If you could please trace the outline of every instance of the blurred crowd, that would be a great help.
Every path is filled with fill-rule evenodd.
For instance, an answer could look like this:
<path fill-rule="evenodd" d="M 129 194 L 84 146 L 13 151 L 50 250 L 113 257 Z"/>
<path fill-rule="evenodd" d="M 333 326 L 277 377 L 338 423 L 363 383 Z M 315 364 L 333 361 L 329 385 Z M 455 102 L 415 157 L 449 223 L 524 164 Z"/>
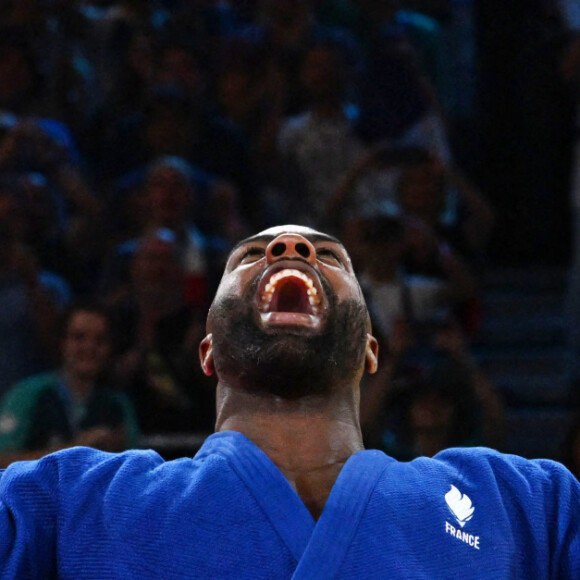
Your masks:
<path fill-rule="evenodd" d="M 501 448 L 505 416 L 501 397 L 470 356 L 470 343 L 480 327 L 480 278 L 497 215 L 486 197 L 458 165 L 449 134 L 473 112 L 477 80 L 469 0 L 4 0 L 0 1 L 0 443 L 0 465 L 72 445 L 90 445 L 113 451 L 141 445 L 144 435 L 210 433 L 214 421 L 213 384 L 199 369 L 196 350 L 205 330 L 205 317 L 230 247 L 242 237 L 278 223 L 303 223 L 333 233 L 346 243 L 365 292 L 381 348 L 381 372 L 364 382 L 361 418 L 367 443 L 402 458 L 433 454 L 450 445 L 488 445 Z M 572 48 L 565 74 L 580 69 Z"/>

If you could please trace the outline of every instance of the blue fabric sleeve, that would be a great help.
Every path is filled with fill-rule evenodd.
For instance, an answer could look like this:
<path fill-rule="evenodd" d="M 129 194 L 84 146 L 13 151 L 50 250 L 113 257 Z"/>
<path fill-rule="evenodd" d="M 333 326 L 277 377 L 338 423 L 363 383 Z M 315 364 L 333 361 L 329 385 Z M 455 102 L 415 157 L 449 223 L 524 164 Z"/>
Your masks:
<path fill-rule="evenodd" d="M 518 456 L 506 454 L 483 448 L 461 449 L 451 449 L 442 452 L 436 457 L 445 460 L 450 459 L 458 472 L 469 474 L 486 493 L 496 497 L 494 511 L 501 505 L 510 523 L 513 538 L 517 539 L 518 552 L 513 555 L 527 572 L 527 578 L 544 578 L 552 580 L 580 580 L 580 482 L 561 464 L 552 460 L 540 459 L 528 460 Z"/>
<path fill-rule="evenodd" d="M 502 468 L 497 468 L 496 475 L 506 484 L 511 485 L 513 493 L 517 494 L 521 509 L 516 512 L 521 529 L 528 529 L 528 544 L 533 544 L 535 553 L 529 556 L 529 560 L 545 557 L 550 558 L 547 567 L 550 580 L 578 580 L 580 576 L 580 483 L 562 464 L 550 460 L 538 459 L 529 461 L 517 456 L 506 455 Z M 536 562 L 535 568 L 539 569 L 540 563 Z M 520 521 L 526 517 L 525 524 Z"/>
<path fill-rule="evenodd" d="M 546 476 L 544 501 L 546 506 L 547 525 L 551 532 L 549 536 L 551 560 L 550 564 L 551 572 L 551 578 L 560 580 L 580 578 L 580 484 L 566 468 L 558 463 L 546 460 L 537 460 L 536 463 Z"/>
<path fill-rule="evenodd" d="M 17 462 L 0 472 L 0 560 L 1 580 L 11 580 L 46 579 L 56 578 L 56 567 L 55 556 L 56 552 L 57 502 L 54 494 L 58 484 L 58 470 L 57 463 L 51 455 L 40 461 Z"/>
<path fill-rule="evenodd" d="M 0 470 L 0 580 L 48 580 L 60 578 L 113 578 L 122 577 L 104 573 L 101 558 L 112 551 L 107 525 L 115 520 L 103 521 L 103 505 L 112 482 L 121 474 L 115 488 L 131 497 L 132 491 L 127 492 L 126 487 L 139 480 L 137 476 L 163 463 L 162 458 L 152 452 L 109 453 L 83 447 L 75 447 L 48 455 L 39 460 L 15 462 L 5 470 Z M 90 552 L 98 542 L 102 549 L 97 562 L 90 558 Z M 122 476 L 125 471 L 131 472 L 126 479 Z M 68 575 L 61 576 L 62 570 L 67 570 Z M 86 533 L 84 540 L 78 529 Z"/>

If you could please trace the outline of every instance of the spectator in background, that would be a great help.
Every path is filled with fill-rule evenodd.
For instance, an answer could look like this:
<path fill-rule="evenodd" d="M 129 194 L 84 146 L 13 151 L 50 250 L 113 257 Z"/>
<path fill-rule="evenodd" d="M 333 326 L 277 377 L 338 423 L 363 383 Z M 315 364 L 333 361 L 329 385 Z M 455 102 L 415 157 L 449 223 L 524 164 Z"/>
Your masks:
<path fill-rule="evenodd" d="M 476 326 L 474 306 L 477 291 L 474 279 L 465 265 L 435 233 L 416 218 L 403 214 L 364 217 L 355 221 L 357 229 L 353 237 L 359 246 L 354 254 L 360 258 L 357 264 L 361 285 L 367 301 L 375 335 L 386 358 L 377 377 L 370 380 L 362 392 L 361 420 L 369 445 L 381 447 L 397 456 L 413 453 L 424 454 L 443 447 L 482 441 L 481 429 L 485 430 L 485 441 L 498 442 L 493 437 L 494 430 L 501 421 L 499 403 L 489 395 L 488 383 L 474 370 L 474 378 L 455 388 L 434 385 L 424 374 L 443 359 L 449 358 L 460 367 L 471 366 L 466 339 Z M 474 420 L 477 397 L 485 402 L 486 422 L 481 424 Z M 402 392 L 395 387 L 401 382 L 415 387 Z M 421 429 L 427 431 L 427 422 L 433 420 L 427 439 Z M 460 391 L 465 394 L 465 401 L 454 401 Z M 393 424 L 399 413 L 407 422 Z M 448 417 L 438 427 L 435 423 L 443 417 Z M 394 437 L 397 441 L 389 447 L 386 443 Z M 464 414 L 467 406 L 471 415 Z M 471 438 L 476 431 L 479 438 Z M 422 428 L 418 421 L 425 421 Z"/>
<path fill-rule="evenodd" d="M 137 170 L 161 156 L 180 156 L 202 170 L 228 181 L 239 191 L 241 202 L 240 207 L 244 220 L 252 222 L 260 219 L 260 205 L 255 189 L 255 173 L 250 159 L 247 145 L 238 131 L 208 109 L 206 103 L 191 101 L 191 95 L 179 87 L 173 85 L 153 88 L 144 108 L 121 119 L 109 136 L 103 169 L 111 179 L 120 177 L 128 172 Z"/>
<path fill-rule="evenodd" d="M 200 104 L 206 96 L 205 92 L 208 75 L 208 64 L 209 58 L 202 46 L 188 37 L 179 37 L 171 36 L 162 40 L 159 52 L 159 61 L 153 80 L 154 85 L 163 86 L 175 86 L 182 90 L 191 100 L 193 105 Z"/>
<path fill-rule="evenodd" d="M 423 147 L 445 162 L 450 160 L 451 156 L 444 119 L 433 87 L 418 64 L 416 53 L 403 34 L 396 32 L 388 32 L 385 36 L 378 39 L 369 54 L 365 70 L 360 83 L 360 116 L 357 124 L 359 136 L 367 143 L 386 142 L 393 146 L 408 146 Z"/>
<path fill-rule="evenodd" d="M 408 355 L 418 338 L 409 325 L 400 319 L 396 324 L 389 338 L 388 354 L 379 371 L 361 390 L 361 424 L 369 445 L 384 449 L 389 454 L 402 460 L 409 460 L 421 455 L 432 456 L 446 447 L 487 445 L 496 448 L 501 445 L 505 426 L 503 402 L 494 387 L 471 359 L 461 331 L 455 323 L 442 328 L 431 328 L 427 336 L 435 355 L 430 364 L 410 365 Z"/>
<path fill-rule="evenodd" d="M 433 231 L 469 262 L 481 263 L 485 256 L 485 252 L 495 220 L 494 212 L 481 193 L 466 179 L 458 168 L 445 163 L 425 149 L 413 147 L 393 147 L 389 144 L 379 143 L 364 153 L 345 175 L 329 200 L 327 211 L 338 224 L 344 223 L 354 211 L 364 215 L 399 212 L 416 218 Z"/>
<path fill-rule="evenodd" d="M 445 163 L 435 156 L 425 152 L 425 156 L 404 168 L 399 178 L 397 186 L 397 201 L 403 212 L 418 218 L 444 238 L 456 250 L 469 259 L 481 259 L 488 244 L 494 222 L 494 213 L 482 194 L 463 176 L 459 169 Z M 455 200 L 449 198 L 454 194 Z"/>
<path fill-rule="evenodd" d="M 40 269 L 36 257 L 32 251 L 22 243 L 17 231 L 18 219 L 18 207 L 11 191 L 1 190 L 0 195 L 0 313 L 0 395 L 19 380 L 50 367 L 55 353 L 54 342 L 59 306 L 66 302 L 66 288 L 63 296 L 55 286 L 55 279 Z"/>
<path fill-rule="evenodd" d="M 285 115 L 292 115 L 301 112 L 304 108 L 305 103 L 300 80 L 300 68 L 308 44 L 317 27 L 316 21 L 310 3 L 306 0 L 258 0 L 256 19 L 259 27 L 254 32 L 261 36 L 267 43 L 269 52 L 273 54 L 277 66 L 280 72 L 286 95 L 285 110 Z"/>
<path fill-rule="evenodd" d="M 196 360 L 197 347 L 204 334 L 206 308 L 188 306 L 186 299 L 193 288 L 188 287 L 177 238 L 168 230 L 151 230 L 139 240 L 136 250 L 131 256 L 129 281 L 121 287 L 110 303 L 116 330 L 117 341 L 116 350 L 119 355 L 116 371 L 116 378 L 127 390 L 135 404 L 140 425 L 145 433 L 157 433 L 199 431 L 211 432 L 215 415 L 212 386 L 202 373 Z"/>
<path fill-rule="evenodd" d="M 0 180 L 0 201 L 4 221 L 10 224 L 10 230 L 14 237 L 25 250 L 25 252 L 31 255 L 39 273 L 39 279 L 50 295 L 56 306 L 61 309 L 67 306 L 72 296 L 72 289 L 67 281 L 62 275 L 62 262 L 66 259 L 60 227 L 62 223 L 58 215 L 58 204 L 48 188 L 47 183 L 42 175 L 35 173 L 25 173 L 13 179 L 5 177 Z"/>
<path fill-rule="evenodd" d="M 139 35 L 139 31 L 148 30 L 160 32 L 167 21 L 168 15 L 161 2 L 156 0 L 145 2 L 138 0 L 123 0 L 119 2 L 110 2 L 103 6 L 96 3 L 83 3 L 78 9 L 86 20 L 87 35 L 85 42 L 89 47 L 99 80 L 106 96 L 116 92 L 120 93 L 119 86 L 114 83 L 119 80 L 119 73 L 126 63 L 124 57 L 134 38 Z"/>
<path fill-rule="evenodd" d="M 267 176 L 276 157 L 275 153 L 276 141 L 285 105 L 285 90 L 273 57 L 268 52 L 268 46 L 261 40 L 238 35 L 222 43 L 215 81 L 215 93 L 217 106 L 226 120 L 242 131 L 249 145 L 252 160 L 260 176 Z"/>
<path fill-rule="evenodd" d="M 413 320 L 418 323 L 434 318 L 441 309 L 449 310 L 450 297 L 443 281 L 419 277 L 411 277 L 403 270 L 403 260 L 406 249 L 406 241 L 405 224 L 400 217 L 378 216 L 361 221 L 361 235 L 365 252 L 367 257 L 361 269 L 360 282 L 368 302 L 375 331 L 380 341 L 385 346 L 397 320 Z"/>
<path fill-rule="evenodd" d="M 13 123 L 0 137 L 0 173 L 6 181 L 13 183 L 18 209 L 18 232 L 22 241 L 34 249 L 42 267 L 60 274 L 69 281 L 74 291 L 83 294 L 89 293 L 95 284 L 104 246 L 104 232 L 101 226 L 101 203 L 93 193 L 79 166 L 79 158 L 72 136 L 65 126 L 57 122 L 44 119 L 15 119 Z"/>
<path fill-rule="evenodd" d="M 307 111 L 289 119 L 281 126 L 278 141 L 279 151 L 286 168 L 286 174 L 297 171 L 303 186 L 292 195 L 295 205 L 291 219 L 316 227 L 326 225 L 327 217 L 325 213 L 328 198 L 345 170 L 352 164 L 362 147 L 354 133 L 355 107 L 345 102 L 347 86 L 351 80 L 344 52 L 345 48 L 334 38 L 313 39 L 304 57 L 300 71 L 300 79 L 308 98 Z"/>
<path fill-rule="evenodd" d="M 109 387 L 106 374 L 110 360 L 111 337 L 108 317 L 101 308 L 91 305 L 74 305 L 64 318 L 60 347 L 62 361 L 60 370 L 24 379 L 5 394 L 0 406 L 0 466 L 4 468 L 13 461 L 37 458 L 61 448 L 79 445 L 91 446 L 110 451 L 120 451 L 137 445 L 137 428 L 132 408 L 124 394 Z"/>
<path fill-rule="evenodd" d="M 467 329 L 474 330 L 478 316 L 477 282 L 471 268 L 472 264 L 480 264 L 493 222 L 493 213 L 481 195 L 457 172 L 448 169 L 424 150 L 412 148 L 402 149 L 380 146 L 370 151 L 365 158 L 346 175 L 330 200 L 328 212 L 336 221 L 358 268 L 376 284 L 393 283 L 401 269 L 427 284 L 437 296 L 442 290 L 453 302 L 453 309 Z M 400 175 L 397 182 L 395 199 L 378 196 L 374 199 L 357 198 L 354 189 L 358 178 L 371 163 L 386 167 L 400 165 Z M 365 217 L 373 215 L 401 215 L 404 223 L 404 242 L 389 238 L 390 228 L 383 235 L 372 233 L 381 231 L 380 216 L 374 225 L 372 219 L 365 221 Z M 459 200 L 454 212 L 447 211 L 447 186 L 449 182 L 454 184 Z M 383 251 L 393 258 L 381 263 L 380 256 Z M 378 244 L 369 252 L 362 251 L 367 243 Z M 378 247 L 383 243 L 390 247 Z"/>
<path fill-rule="evenodd" d="M 136 170 L 160 156 L 170 155 L 188 158 L 192 145 L 193 115 L 187 95 L 182 91 L 172 88 L 151 90 L 141 108 L 138 102 L 135 108 L 127 115 L 118 121 L 107 136 L 106 155 L 103 161 L 104 169 L 110 178 L 118 178 L 127 172 Z"/>
<path fill-rule="evenodd" d="M 408 165 L 425 160 L 428 154 L 424 149 L 413 147 L 394 147 L 381 141 L 369 147 L 361 153 L 345 172 L 337 184 L 328 200 L 326 209 L 327 213 L 339 228 L 347 222 L 352 215 L 358 214 L 367 216 L 397 212 L 397 181 L 401 171 Z"/>
<path fill-rule="evenodd" d="M 82 138 L 101 98 L 101 92 L 82 40 L 84 27 L 74 7 L 61 4 L 57 7 L 41 0 L 19 1 L 9 0 L 0 7 L 0 20 L 2 27 L 0 34 L 0 107 L 22 115 L 58 119 L 71 129 L 77 139 Z"/>
<path fill-rule="evenodd" d="M 461 261 L 451 253 L 447 253 L 439 260 L 441 271 L 426 273 L 411 272 L 407 269 L 405 259 L 416 254 L 417 225 L 403 216 L 378 216 L 360 220 L 358 234 L 362 248 L 358 253 L 367 256 L 359 266 L 361 285 L 367 298 L 374 325 L 385 347 L 397 321 L 405 320 L 417 334 L 434 331 L 462 320 L 466 302 L 473 297 L 473 281 Z"/>
<path fill-rule="evenodd" d="M 404 258 L 404 268 L 409 275 L 422 277 L 443 285 L 450 300 L 453 313 L 465 330 L 471 333 L 476 330 L 479 319 L 478 285 L 476 278 L 465 260 L 428 224 L 412 215 L 407 214 L 405 222 L 406 226 L 406 250 Z M 448 308 L 443 308 L 444 314 Z"/>
<path fill-rule="evenodd" d="M 14 174 L 6 174 L 0 173 L 0 186 L 3 195 L 7 196 L 6 202 L 10 207 L 10 219 L 13 223 L 14 231 L 18 238 L 28 246 L 37 257 L 40 267 L 57 272 L 62 272 L 66 255 L 64 247 L 64 235 L 66 224 L 66 218 L 65 209 L 62 198 L 52 189 L 43 174 L 36 172 L 22 172 Z"/>
<path fill-rule="evenodd" d="M 159 33 L 150 25 L 142 28 L 133 28 L 123 39 L 122 45 L 117 48 L 115 58 L 108 61 L 107 75 L 110 80 L 103 84 L 104 100 L 100 117 L 96 119 L 94 128 L 98 135 L 103 135 L 106 127 L 97 125 L 101 123 L 109 123 L 114 122 L 133 111 L 144 104 L 158 66 L 159 54 Z M 121 85 L 123 90 L 119 91 Z"/>
<path fill-rule="evenodd" d="M 358 66 L 360 57 L 356 41 L 346 30 L 322 25 L 317 21 L 313 3 L 306 0 L 258 0 L 255 21 L 244 33 L 250 36 L 261 38 L 267 45 L 266 51 L 272 55 L 280 76 L 280 81 L 284 87 L 285 95 L 284 115 L 289 116 L 299 114 L 307 107 L 308 100 L 301 85 L 301 71 L 304 58 L 314 40 L 321 36 L 333 36 L 340 39 L 348 56 L 350 66 Z"/>
<path fill-rule="evenodd" d="M 105 272 L 103 283 L 105 293 L 109 296 L 128 280 L 129 270 L 128 264 L 139 245 L 139 239 L 149 233 L 162 228 L 170 230 L 175 237 L 180 262 L 187 276 L 188 292 L 188 299 L 191 306 L 202 310 L 208 307 L 218 280 L 217 270 L 223 262 L 223 253 L 226 249 L 224 241 L 214 236 L 202 234 L 195 222 L 203 220 L 202 202 L 195 188 L 195 177 L 193 167 L 181 158 L 168 156 L 156 160 L 148 166 L 143 189 L 136 192 L 129 201 L 130 213 L 135 220 L 135 230 L 137 238 L 123 242 L 116 247 Z M 222 214 L 221 219 L 228 217 Z"/>
<path fill-rule="evenodd" d="M 376 42 L 386 35 L 393 34 L 402 34 L 417 54 L 418 63 L 423 73 L 426 74 L 439 95 L 451 80 L 445 79 L 442 73 L 445 67 L 444 56 L 440 27 L 437 21 L 420 10 L 416 11 L 410 6 L 408 1 L 394 0 L 349 0 L 338 2 L 325 0 L 317 3 L 317 13 L 323 23 L 334 26 L 339 26 L 348 28 L 368 52 L 376 47 Z"/>
<path fill-rule="evenodd" d="M 215 95 L 221 114 L 241 132 L 247 144 L 257 181 L 257 199 L 252 203 L 260 205 L 260 212 L 253 214 L 266 225 L 295 220 L 297 191 L 303 196 L 304 180 L 297 170 L 288 171 L 288 159 L 282 159 L 278 152 L 278 136 L 285 119 L 284 114 L 288 97 L 288 86 L 275 54 L 271 53 L 268 42 L 263 38 L 240 34 L 224 42 L 215 81 Z"/>

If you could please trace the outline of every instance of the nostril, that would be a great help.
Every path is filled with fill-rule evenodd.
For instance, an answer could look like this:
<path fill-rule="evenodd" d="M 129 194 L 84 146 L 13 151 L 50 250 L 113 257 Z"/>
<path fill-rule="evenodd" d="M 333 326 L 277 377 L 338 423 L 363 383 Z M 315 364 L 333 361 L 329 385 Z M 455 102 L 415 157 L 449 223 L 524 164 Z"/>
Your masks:
<path fill-rule="evenodd" d="M 286 246 L 284 243 L 280 242 L 278 243 L 277 243 L 273 246 L 271 251 L 273 256 L 277 257 L 282 255 L 285 251 L 286 250 Z"/>
<path fill-rule="evenodd" d="M 296 250 L 302 257 L 307 258 L 310 256 L 310 250 L 308 246 L 306 244 L 302 243 L 298 243 L 295 247 Z"/>

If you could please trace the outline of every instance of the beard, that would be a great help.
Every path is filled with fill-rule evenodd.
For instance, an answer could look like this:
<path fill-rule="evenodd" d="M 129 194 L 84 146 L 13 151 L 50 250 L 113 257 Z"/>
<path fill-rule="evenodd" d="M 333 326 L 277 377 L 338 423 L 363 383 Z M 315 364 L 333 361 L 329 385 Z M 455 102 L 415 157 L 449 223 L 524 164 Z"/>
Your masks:
<path fill-rule="evenodd" d="M 276 327 L 265 330 L 259 326 L 250 298 L 227 297 L 214 304 L 212 310 L 213 347 L 217 376 L 232 377 L 247 391 L 275 395 L 287 399 L 296 399 L 309 395 L 322 395 L 332 391 L 333 386 L 353 378 L 358 373 L 365 350 L 367 314 L 366 306 L 357 300 L 345 300 L 338 304 L 332 290 L 324 283 L 326 293 L 329 299 L 328 312 L 322 329 L 315 334 L 300 327 Z"/>

